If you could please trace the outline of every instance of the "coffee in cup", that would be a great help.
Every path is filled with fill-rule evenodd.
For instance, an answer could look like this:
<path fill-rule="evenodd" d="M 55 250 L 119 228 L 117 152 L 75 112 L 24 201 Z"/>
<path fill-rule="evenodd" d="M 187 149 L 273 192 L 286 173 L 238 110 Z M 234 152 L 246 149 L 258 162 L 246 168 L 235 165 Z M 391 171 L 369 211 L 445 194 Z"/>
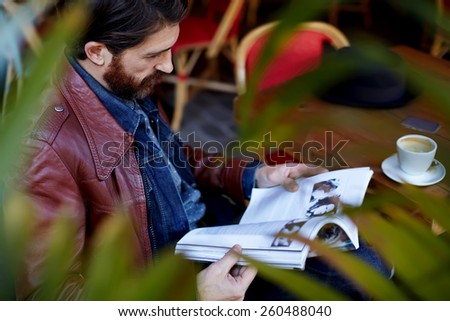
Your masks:
<path fill-rule="evenodd" d="M 436 154 L 437 146 L 436 142 L 427 136 L 413 134 L 409 135 L 406 135 L 399 138 L 396 143 L 399 163 L 400 168 L 407 174 L 417 176 L 425 173 L 431 165 Z"/>

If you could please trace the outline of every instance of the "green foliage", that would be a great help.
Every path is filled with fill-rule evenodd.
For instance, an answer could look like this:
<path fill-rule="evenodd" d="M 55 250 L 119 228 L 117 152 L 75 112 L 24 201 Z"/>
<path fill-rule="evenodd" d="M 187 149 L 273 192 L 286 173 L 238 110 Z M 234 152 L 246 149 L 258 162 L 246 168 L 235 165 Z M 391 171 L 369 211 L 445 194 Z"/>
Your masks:
<path fill-rule="evenodd" d="M 90 259 L 86 273 L 86 279 L 85 292 L 81 298 L 85 300 L 120 300 L 128 301 L 151 300 L 195 300 L 195 270 L 191 264 L 179 256 L 175 256 L 171 253 L 167 253 L 148 271 L 136 271 L 133 267 L 133 256 L 137 253 L 130 253 L 131 244 L 134 232 L 130 222 L 125 215 L 117 215 L 107 222 L 103 229 L 97 235 L 97 241 Z"/>
<path fill-rule="evenodd" d="M 374 246 L 386 262 L 391 262 L 395 267 L 395 278 L 389 282 L 363 262 L 358 261 L 347 253 L 332 250 L 317 242 L 305 240 L 317 253 L 363 288 L 376 300 L 450 300 L 450 240 L 446 235 L 438 236 L 403 209 L 416 208 L 429 222 L 433 221 L 446 230 L 450 230 L 450 205 L 447 198 L 429 195 L 420 189 L 406 186 L 398 192 L 388 192 L 368 196 L 363 207 L 350 211 L 359 228 L 362 237 L 370 244 Z M 33 210 L 27 199 L 20 196 L 4 196 L 8 177 L 12 173 L 21 151 L 18 147 L 29 126 L 30 119 L 37 113 L 38 102 L 50 79 L 50 75 L 57 71 L 65 39 L 79 28 L 84 16 L 79 8 L 68 13 L 65 19 L 58 21 L 44 42 L 43 55 L 32 58 L 23 63 L 30 67 L 30 73 L 25 80 L 20 95 L 9 102 L 7 117 L 1 120 L 0 135 L 0 149 L 2 153 L 0 168 L 0 198 L 8 215 L 0 215 L 0 299 L 9 300 L 14 299 L 13 278 L 20 270 L 20 261 L 26 254 L 28 238 L 33 227 Z M 195 300 L 195 269 L 180 257 L 166 252 L 155 265 L 144 271 L 134 269 L 134 254 L 127 251 L 134 240 L 131 224 L 123 213 L 114 214 L 95 237 L 94 248 L 87 256 L 84 276 L 85 288 L 79 299 L 89 300 Z M 256 116 L 252 114 L 250 107 L 256 99 L 254 93 L 256 81 L 263 71 L 264 67 L 293 27 L 301 21 L 312 20 L 329 5 L 329 1 L 291 1 L 280 13 L 281 23 L 270 40 L 254 77 L 242 102 L 240 118 L 242 122 L 241 136 L 243 140 L 256 140 L 270 129 L 278 139 L 287 138 L 300 129 L 297 123 L 275 126 L 277 119 L 322 86 L 334 82 L 349 66 L 336 66 L 328 61 L 323 69 L 295 80 Z M 43 286 L 37 297 L 42 300 L 57 299 L 61 285 L 67 277 L 73 251 L 73 230 L 65 210 L 61 209 L 61 219 L 51 228 L 49 253 L 42 276 Z M 275 269 L 251 260 L 258 267 L 260 275 L 281 285 L 301 297 L 312 300 L 346 300 L 343 296 L 298 273 Z M 415 75 L 415 81 L 425 87 L 428 95 L 449 115 L 450 96 L 442 80 L 415 66 L 408 66 Z M 409 10 L 422 20 L 433 21 L 432 11 L 426 1 L 407 2 L 403 1 L 391 1 L 404 10 Z M 318 118 L 309 118 L 302 125 L 304 131 L 324 121 Z M 336 117 L 346 126 L 355 121 L 336 111 Z M 374 126 L 369 119 L 357 119 L 368 126 Z M 372 45 L 378 41 L 367 36 Z"/>

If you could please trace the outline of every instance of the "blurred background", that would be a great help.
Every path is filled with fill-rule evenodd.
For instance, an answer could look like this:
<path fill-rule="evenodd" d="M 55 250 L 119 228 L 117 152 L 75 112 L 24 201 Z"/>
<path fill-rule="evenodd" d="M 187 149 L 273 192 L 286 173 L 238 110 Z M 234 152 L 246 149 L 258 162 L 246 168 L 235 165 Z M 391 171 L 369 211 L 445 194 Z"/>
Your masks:
<path fill-rule="evenodd" d="M 368 34 L 377 38 L 387 46 L 405 45 L 430 54 L 436 30 L 436 26 L 422 17 L 416 16 L 387 0 L 357 0 L 355 1 L 335 1 L 335 9 L 331 5 L 315 16 L 314 21 L 322 21 L 332 24 L 344 33 L 351 43 L 357 43 Z M 222 146 L 239 138 L 233 113 L 233 103 L 237 94 L 235 90 L 228 88 L 224 91 L 205 88 L 201 89 L 195 87 L 190 89 L 190 94 L 179 129 L 181 138 L 185 141 L 191 142 L 195 139 L 202 142 L 219 142 Z M 251 31 L 259 26 L 278 19 L 281 11 L 291 1 L 283 0 L 247 0 L 244 5 L 243 12 L 239 19 L 239 26 L 238 39 L 240 40 Z M 221 53 L 215 58 L 217 64 L 209 78 L 235 86 L 235 74 L 234 63 Z M 174 85 L 166 82 L 160 85 L 156 93 L 169 118 L 173 117 L 175 92 Z M 208 0 L 192 0 L 191 15 L 196 16 L 205 15 L 208 5 Z M 200 78 L 208 63 L 208 59 L 203 51 L 190 76 Z M 437 0 L 427 0 L 434 11 L 429 15 L 437 15 Z M 413 7 L 414 1 L 409 1 L 408 5 Z M 441 59 L 449 59 L 447 53 Z"/>
<path fill-rule="evenodd" d="M 238 124 L 235 109 L 236 99 L 242 95 L 236 71 L 236 48 L 249 33 L 259 27 L 276 20 L 286 22 L 287 28 L 306 20 L 326 22 L 341 31 L 352 45 L 373 38 L 384 47 L 405 46 L 445 63 L 439 64 L 437 76 L 422 73 L 429 100 L 423 102 L 439 106 L 442 124 L 448 125 L 450 100 L 448 85 L 450 67 L 448 52 L 449 16 L 442 10 L 450 6 L 449 0 L 308 0 L 244 0 L 193 0 L 180 40 L 173 50 L 175 72 L 165 77 L 153 95 L 166 114 L 173 128 L 185 142 L 207 143 L 210 148 L 220 148 L 230 142 L 245 139 L 253 129 L 249 124 Z M 0 277 L 0 300 L 14 300 L 13 276 L 23 255 L 33 212 L 24 200 L 6 195 L 8 180 L 16 165 L 23 136 L 29 128 L 29 118 L 38 114 L 36 102 L 40 99 L 64 50 L 64 40 L 78 30 L 84 12 L 69 12 L 63 20 L 58 19 L 59 7 L 67 1 L 38 0 L 28 1 L 0 0 L 0 95 L 1 99 L 0 132 Z M 358 223 L 362 236 L 367 236 L 383 257 L 396 263 L 396 279 L 394 284 L 381 284 L 357 263 L 339 267 L 367 289 L 374 298 L 380 300 L 450 300 L 450 240 L 444 231 L 450 229 L 449 178 L 448 174 L 440 189 L 434 186 L 424 189 L 396 184 L 394 189 L 382 189 L 375 195 L 370 187 L 365 207 L 359 210 L 361 215 Z M 178 285 L 195 281 L 195 275 L 190 275 L 180 259 L 167 254 L 167 260 L 147 273 L 131 276 L 127 264 L 122 270 L 115 264 L 118 257 L 125 261 L 129 255 L 124 240 L 130 231 L 123 220 L 114 222 L 105 228 L 104 256 L 95 257 L 87 268 L 86 282 L 91 290 L 84 298 L 90 300 L 156 300 L 193 299 L 192 292 L 182 293 Z M 49 288 L 42 298 L 55 299 L 60 277 L 64 276 L 65 249 L 70 245 L 70 225 L 63 221 L 54 240 L 55 252 L 46 275 Z M 326 298 L 326 292 L 315 292 L 303 286 L 305 282 L 298 273 L 290 274 L 260 266 L 261 275 L 281 284 L 292 291 L 302 291 L 301 295 L 313 300 Z M 346 120 L 360 127 L 376 126 L 377 137 L 354 136 L 356 141 L 377 140 L 378 136 L 389 135 L 389 124 L 356 118 Z M 299 86 L 279 98 L 281 106 L 285 101 L 293 106 L 290 96 L 300 98 L 310 88 Z M 226 40 L 213 36 L 222 21 L 233 21 L 222 35 Z M 302 126 L 307 129 L 320 123 L 320 119 L 313 119 L 293 128 L 299 132 Z M 450 165 L 448 150 L 441 149 L 439 159 Z M 225 14 L 229 3 L 235 3 L 238 15 Z M 345 120 L 347 109 L 336 110 L 336 120 Z M 270 123 L 273 114 L 267 114 L 270 130 L 278 130 L 278 123 Z M 436 136 L 448 138 L 448 127 L 444 126 Z M 192 64 L 184 55 L 187 51 L 196 52 Z M 426 218 L 426 225 L 418 224 L 415 215 Z M 436 222 L 442 229 L 437 233 L 429 227 Z M 340 261 L 340 254 L 329 253 L 327 257 Z M 8 217 L 3 214 L 6 206 L 14 215 Z M 243 127 L 247 127 L 247 136 L 241 136 Z M 208 16 L 211 6 L 218 10 Z M 439 72 L 448 76 L 442 78 Z"/>

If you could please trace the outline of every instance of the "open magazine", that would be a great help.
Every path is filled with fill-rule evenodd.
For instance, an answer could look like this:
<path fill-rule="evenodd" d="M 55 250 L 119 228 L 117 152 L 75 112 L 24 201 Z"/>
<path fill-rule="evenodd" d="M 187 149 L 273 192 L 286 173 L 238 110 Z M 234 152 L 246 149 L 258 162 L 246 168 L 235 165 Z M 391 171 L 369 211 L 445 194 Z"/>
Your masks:
<path fill-rule="evenodd" d="M 292 235 L 299 235 L 311 239 L 319 239 L 330 246 L 344 250 L 353 250 L 359 247 L 357 226 L 342 211 L 344 205 L 356 207 L 362 204 L 373 171 L 367 167 L 331 171 L 311 177 L 298 179 L 299 189 L 294 193 L 286 191 L 283 187 L 279 186 L 270 188 L 254 188 L 250 203 L 238 224 L 194 229 L 185 235 L 177 244 L 175 250 L 175 254 L 182 254 L 188 259 L 197 261 L 212 262 L 219 260 L 235 244 L 239 244 L 242 248 L 243 255 L 276 267 L 296 269 L 304 269 L 307 258 L 315 255 L 306 244 L 291 238 Z M 245 264 L 245 260 L 239 263 Z"/>

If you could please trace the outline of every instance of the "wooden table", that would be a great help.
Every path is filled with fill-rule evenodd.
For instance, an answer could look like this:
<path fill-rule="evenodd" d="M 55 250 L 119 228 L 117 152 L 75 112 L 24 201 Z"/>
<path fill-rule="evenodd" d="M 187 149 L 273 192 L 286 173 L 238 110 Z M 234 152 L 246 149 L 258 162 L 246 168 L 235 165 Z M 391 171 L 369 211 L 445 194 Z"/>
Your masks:
<path fill-rule="evenodd" d="M 413 133 L 422 134 L 433 138 L 438 144 L 437 158 L 449 172 L 450 168 L 450 106 L 440 106 L 430 100 L 424 91 L 419 96 L 405 106 L 394 108 L 359 108 L 333 104 L 314 98 L 295 108 L 289 110 L 286 115 L 286 121 L 298 124 L 299 131 L 292 134 L 293 147 L 291 151 L 301 155 L 303 162 L 322 161 L 327 168 L 332 169 L 347 167 L 370 166 L 374 171 L 373 180 L 376 184 L 391 188 L 397 188 L 402 185 L 391 180 L 381 170 L 382 161 L 396 152 L 396 139 L 403 135 Z M 448 94 L 450 98 L 450 62 L 435 58 L 426 53 L 404 46 L 400 46 L 393 49 L 407 61 L 434 74 L 437 78 L 447 82 Z M 440 123 L 441 127 L 436 133 L 423 132 L 404 127 L 401 122 L 406 116 L 417 116 Z M 440 183 L 422 188 L 428 192 L 446 197 L 450 194 L 450 172 Z M 264 100 L 264 93 L 257 98 L 258 105 Z M 299 129 L 304 126 L 308 127 L 305 132 Z M 308 123 L 319 124 L 311 127 Z M 338 126 L 345 122 L 345 126 Z"/>

